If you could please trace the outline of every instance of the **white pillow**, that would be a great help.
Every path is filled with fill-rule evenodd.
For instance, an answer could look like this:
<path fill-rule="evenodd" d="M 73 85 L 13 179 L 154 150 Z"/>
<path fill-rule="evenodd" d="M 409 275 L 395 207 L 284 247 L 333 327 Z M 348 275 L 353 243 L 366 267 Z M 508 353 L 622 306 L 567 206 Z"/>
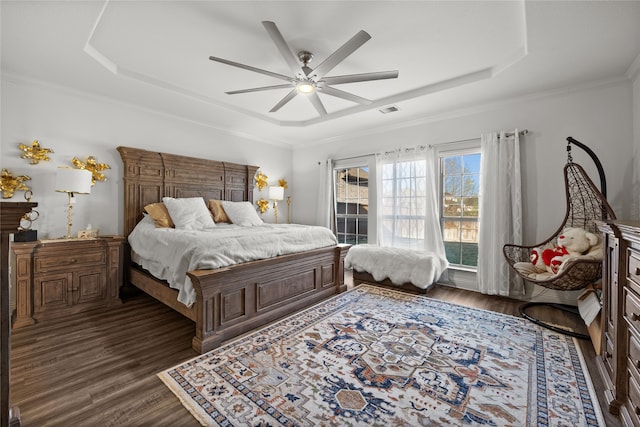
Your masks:
<path fill-rule="evenodd" d="M 244 226 L 253 226 L 262 225 L 263 221 L 258 215 L 252 204 L 248 201 L 244 202 L 240 202 L 222 201 L 222 205 L 225 212 L 233 224 Z"/>
<path fill-rule="evenodd" d="M 202 197 L 186 198 L 179 198 L 163 197 L 163 201 L 175 226 L 176 229 L 181 229 L 198 230 L 216 225 Z"/>

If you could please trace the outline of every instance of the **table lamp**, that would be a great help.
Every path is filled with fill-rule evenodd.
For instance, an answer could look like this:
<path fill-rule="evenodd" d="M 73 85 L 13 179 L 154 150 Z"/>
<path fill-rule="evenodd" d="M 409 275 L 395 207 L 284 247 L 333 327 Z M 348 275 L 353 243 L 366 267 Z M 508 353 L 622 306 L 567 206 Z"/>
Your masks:
<path fill-rule="evenodd" d="M 67 239 L 71 238 L 72 216 L 72 206 L 75 202 L 75 194 L 89 194 L 91 190 L 92 180 L 92 175 L 91 171 L 80 169 L 75 169 L 67 167 L 59 167 L 56 176 L 56 184 L 55 189 L 59 192 L 64 192 L 68 194 L 68 203 L 67 218 L 68 222 L 67 227 L 67 233 L 65 237 Z"/>
<path fill-rule="evenodd" d="M 268 199 L 273 200 L 274 216 L 276 225 L 278 222 L 277 201 L 284 199 L 284 187 L 280 186 L 269 186 L 268 191 Z"/>

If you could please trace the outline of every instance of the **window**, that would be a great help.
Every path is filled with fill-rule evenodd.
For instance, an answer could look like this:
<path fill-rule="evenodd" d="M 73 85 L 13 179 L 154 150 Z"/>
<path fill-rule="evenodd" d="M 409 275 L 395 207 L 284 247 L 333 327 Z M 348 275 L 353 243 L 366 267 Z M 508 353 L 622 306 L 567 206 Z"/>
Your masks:
<path fill-rule="evenodd" d="M 382 238 L 386 244 L 396 247 L 410 248 L 415 247 L 423 247 L 425 236 L 425 214 L 427 183 L 426 171 L 427 165 L 426 160 L 407 160 L 384 164 L 382 168 L 382 187 L 381 191 L 383 215 L 383 232 Z"/>
<path fill-rule="evenodd" d="M 355 167 L 334 169 L 335 196 L 336 204 L 335 208 L 336 216 L 336 235 L 340 243 L 357 244 L 367 243 L 368 239 L 369 188 L 369 181 L 368 166 Z"/>
<path fill-rule="evenodd" d="M 480 153 L 475 150 L 470 152 L 455 154 L 445 154 L 441 156 L 441 225 L 443 232 L 443 237 L 447 258 L 450 264 L 468 267 L 476 267 L 478 258 L 478 222 L 479 200 Z"/>

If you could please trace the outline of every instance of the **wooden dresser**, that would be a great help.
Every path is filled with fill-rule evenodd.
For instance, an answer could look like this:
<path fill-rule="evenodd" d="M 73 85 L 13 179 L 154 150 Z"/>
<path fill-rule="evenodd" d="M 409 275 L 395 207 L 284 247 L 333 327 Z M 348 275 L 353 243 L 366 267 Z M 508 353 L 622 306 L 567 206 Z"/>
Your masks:
<path fill-rule="evenodd" d="M 37 321 L 70 315 L 82 311 L 119 303 L 119 291 L 122 284 L 123 236 L 105 236 L 94 239 L 65 239 L 14 243 L 11 248 L 12 283 L 16 290 L 16 316 L 13 328 L 19 328 L 33 324 Z"/>
<path fill-rule="evenodd" d="M 605 385 L 605 396 L 610 412 L 619 414 L 623 425 L 628 426 L 640 426 L 640 222 L 622 221 L 599 222 L 598 226 L 603 234 L 605 252 L 603 262 L 603 351 L 596 361 Z"/>
<path fill-rule="evenodd" d="M 0 427 L 13 426 L 20 426 L 19 409 L 10 407 L 10 380 L 9 376 L 10 368 L 10 334 L 11 328 L 9 279 L 8 272 L 8 262 L 9 234 L 17 232 L 22 217 L 39 204 L 31 202 L 0 202 L 0 284 L 0 410 Z"/>

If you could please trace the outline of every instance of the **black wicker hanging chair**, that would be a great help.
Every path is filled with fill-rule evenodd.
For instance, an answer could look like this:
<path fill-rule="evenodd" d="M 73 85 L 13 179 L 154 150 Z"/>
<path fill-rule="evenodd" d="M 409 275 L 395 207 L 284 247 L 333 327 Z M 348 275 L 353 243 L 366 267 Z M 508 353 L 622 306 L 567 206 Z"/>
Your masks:
<path fill-rule="evenodd" d="M 567 291 L 580 290 L 602 279 L 602 261 L 589 259 L 578 259 L 569 263 L 556 275 L 540 280 L 533 279 L 519 272 L 514 266 L 517 262 L 529 262 L 532 250 L 551 242 L 555 242 L 557 238 L 566 227 L 580 227 L 597 235 L 598 231 L 594 220 L 609 220 L 617 218 L 606 200 L 606 180 L 601 163 L 593 151 L 572 137 L 567 137 L 567 163 L 564 168 L 564 173 L 567 210 L 563 221 L 554 234 L 542 242 L 531 246 L 522 246 L 511 244 L 504 245 L 503 253 L 510 266 L 525 280 L 531 283 L 551 289 Z M 535 306 L 548 306 L 577 314 L 577 307 L 560 304 L 546 303 L 530 303 L 523 304 L 520 308 L 520 313 L 529 320 L 554 331 L 580 338 L 590 338 L 583 334 L 549 324 L 527 313 L 525 309 Z M 597 188 L 582 167 L 578 164 L 573 162 L 571 154 L 571 143 L 585 150 L 594 161 L 600 176 L 601 191 Z"/>

